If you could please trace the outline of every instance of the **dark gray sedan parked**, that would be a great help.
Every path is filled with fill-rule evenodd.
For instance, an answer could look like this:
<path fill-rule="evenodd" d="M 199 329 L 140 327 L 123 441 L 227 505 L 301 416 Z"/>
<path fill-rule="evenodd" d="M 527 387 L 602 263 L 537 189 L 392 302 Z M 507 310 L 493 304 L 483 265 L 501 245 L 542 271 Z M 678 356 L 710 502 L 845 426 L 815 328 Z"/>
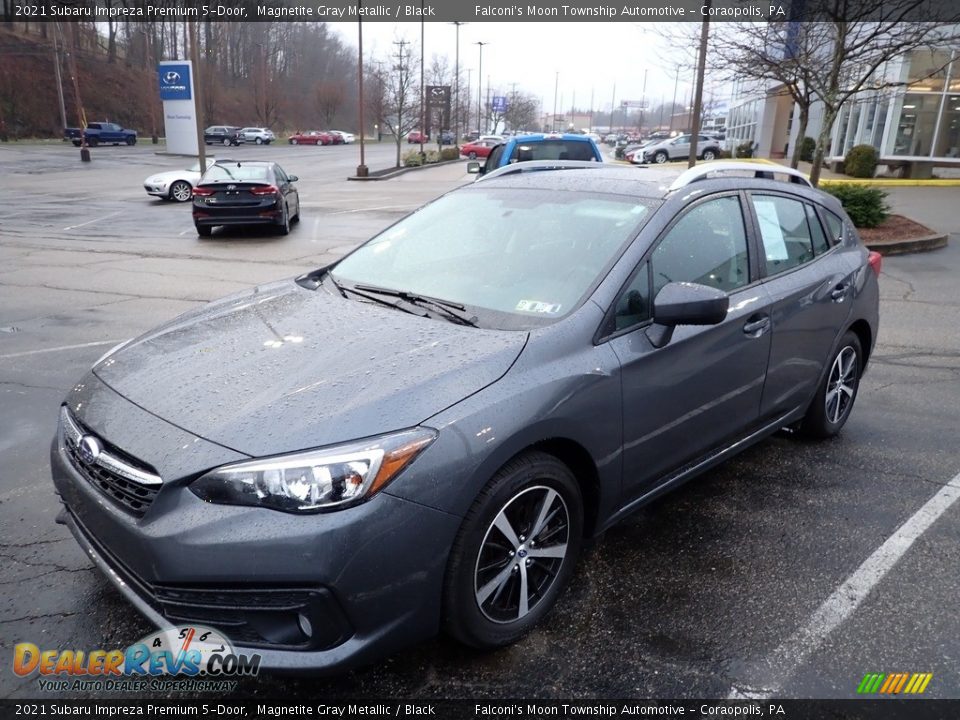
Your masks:
<path fill-rule="evenodd" d="M 879 257 L 867 252 L 839 204 L 786 169 L 787 183 L 755 165 L 705 164 L 676 178 L 656 169 L 537 162 L 505 167 L 470 186 L 449 193 L 392 226 L 330 267 L 211 303 L 111 351 L 70 391 L 52 449 L 53 478 L 64 507 L 60 519 L 130 601 L 157 625 L 207 624 L 263 656 L 262 667 L 330 671 L 369 661 L 444 630 L 472 646 L 493 647 L 516 641 L 547 614 L 569 579 L 584 538 L 593 537 L 655 497 L 783 427 L 826 438 L 841 430 L 850 413 L 877 334 Z"/>

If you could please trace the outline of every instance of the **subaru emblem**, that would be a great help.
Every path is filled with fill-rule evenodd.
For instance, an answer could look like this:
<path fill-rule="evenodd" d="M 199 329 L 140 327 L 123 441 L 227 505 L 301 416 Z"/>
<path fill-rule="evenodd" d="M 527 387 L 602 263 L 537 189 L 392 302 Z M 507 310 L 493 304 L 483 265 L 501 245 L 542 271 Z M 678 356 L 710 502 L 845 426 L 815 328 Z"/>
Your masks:
<path fill-rule="evenodd" d="M 94 437 L 89 435 L 85 435 L 78 441 L 78 453 L 81 459 L 85 464 L 89 465 L 93 464 L 102 452 L 102 448 L 100 442 Z"/>

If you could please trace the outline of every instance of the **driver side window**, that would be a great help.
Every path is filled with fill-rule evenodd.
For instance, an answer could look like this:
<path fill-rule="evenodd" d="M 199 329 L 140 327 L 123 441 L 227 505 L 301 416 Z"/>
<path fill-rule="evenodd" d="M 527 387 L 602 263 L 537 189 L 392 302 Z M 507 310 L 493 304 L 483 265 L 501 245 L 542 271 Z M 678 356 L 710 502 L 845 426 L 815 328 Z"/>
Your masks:
<path fill-rule="evenodd" d="M 750 283 L 747 242 L 742 210 L 739 198 L 732 195 L 705 201 L 688 210 L 663 238 L 651 257 L 653 280 L 653 298 L 669 282 L 694 282 L 729 292 Z"/>

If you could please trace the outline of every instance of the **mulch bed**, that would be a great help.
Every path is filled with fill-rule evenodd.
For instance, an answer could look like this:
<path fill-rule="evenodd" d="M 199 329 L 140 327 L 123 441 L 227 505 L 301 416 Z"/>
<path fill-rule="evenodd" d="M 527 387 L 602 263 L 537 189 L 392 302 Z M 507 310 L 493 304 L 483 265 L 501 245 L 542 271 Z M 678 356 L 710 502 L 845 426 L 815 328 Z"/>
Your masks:
<path fill-rule="evenodd" d="M 869 245 L 874 242 L 901 241 L 916 238 L 925 238 L 939 233 L 915 221 L 901 215 L 892 214 L 882 223 L 878 226 L 873 228 L 859 228 L 858 231 L 865 244 Z"/>

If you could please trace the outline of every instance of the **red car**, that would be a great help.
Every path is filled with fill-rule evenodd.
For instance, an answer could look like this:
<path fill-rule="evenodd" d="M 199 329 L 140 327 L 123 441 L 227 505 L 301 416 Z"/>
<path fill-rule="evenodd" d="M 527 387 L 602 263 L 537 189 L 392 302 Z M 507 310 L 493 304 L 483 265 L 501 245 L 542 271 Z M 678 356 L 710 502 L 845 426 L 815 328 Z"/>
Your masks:
<path fill-rule="evenodd" d="M 468 143 L 460 147 L 460 155 L 472 159 L 488 157 L 492 149 L 500 143 L 490 140 L 482 140 Z"/>
<path fill-rule="evenodd" d="M 330 134 L 323 131 L 312 130 L 305 132 L 299 132 L 292 135 L 288 138 L 288 143 L 292 145 L 328 145 L 335 142 Z"/>
<path fill-rule="evenodd" d="M 417 130 L 414 130 L 407 134 L 407 142 L 411 144 L 416 143 L 425 143 L 429 142 L 429 135 L 423 133 Z"/>

